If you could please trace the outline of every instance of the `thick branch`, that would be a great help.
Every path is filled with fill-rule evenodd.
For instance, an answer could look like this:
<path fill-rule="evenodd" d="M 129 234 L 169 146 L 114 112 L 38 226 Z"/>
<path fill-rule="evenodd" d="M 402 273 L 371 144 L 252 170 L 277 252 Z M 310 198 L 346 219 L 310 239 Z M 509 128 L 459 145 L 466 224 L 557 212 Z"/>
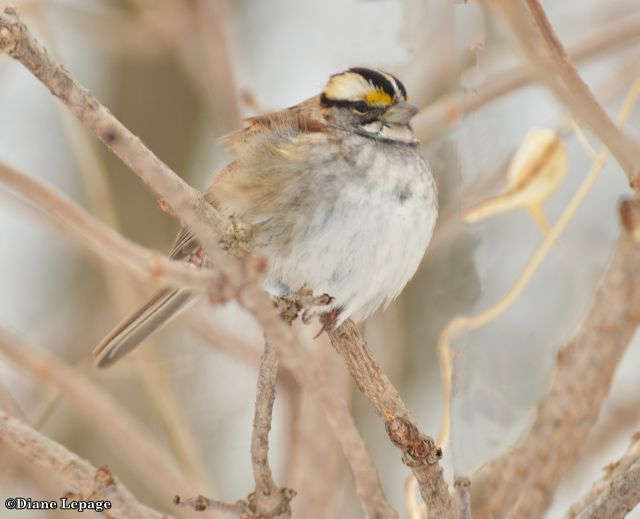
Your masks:
<path fill-rule="evenodd" d="M 520 66 L 495 75 L 479 85 L 467 91 L 443 95 L 420 112 L 413 120 L 413 126 L 423 141 L 432 139 L 469 114 L 503 95 L 536 81 L 535 69 L 530 66 Z M 640 12 L 629 14 L 602 27 L 592 29 L 579 41 L 569 47 L 568 52 L 570 59 L 575 62 L 583 61 L 622 44 L 627 43 L 640 36 Z"/>
<path fill-rule="evenodd" d="M 59 444 L 49 439 L 17 419 L 9 416 L 0 409 L 0 444 L 6 445 L 24 458 L 25 462 L 37 466 L 51 478 L 62 483 L 71 495 L 70 499 L 99 501 L 103 500 L 111 502 L 111 507 L 100 514 L 109 519 L 171 519 L 168 515 L 153 510 L 138 502 L 125 486 L 112 474 L 106 465 L 96 469 L 87 461 L 82 459 Z"/>
<path fill-rule="evenodd" d="M 575 463 L 588 434 L 596 420 L 611 383 L 616 368 L 640 322 L 640 248 L 632 237 L 633 231 L 639 228 L 640 201 L 634 200 L 622 204 L 623 221 L 628 230 L 619 239 L 615 253 L 601 281 L 589 311 L 569 342 L 558 352 L 556 369 L 549 389 L 536 406 L 533 422 L 529 430 L 512 450 L 487 464 L 473 485 L 474 515 L 479 518 L 502 517 L 541 517 L 551 502 L 557 485 L 561 478 Z"/>
<path fill-rule="evenodd" d="M 403 460 L 412 470 L 415 476 L 431 517 L 443 518 L 452 517 L 455 512 L 455 504 L 444 479 L 442 469 L 438 463 L 442 453 L 431 438 L 424 435 L 412 419 L 404 402 L 369 350 L 367 344 L 358 328 L 351 320 L 347 320 L 339 327 L 329 333 L 331 343 L 345 361 L 350 372 L 359 388 L 372 403 L 377 413 L 384 419 L 389 438 L 403 453 Z"/>
<path fill-rule="evenodd" d="M 604 477 L 594 485 L 592 489 L 578 502 L 572 506 L 566 515 L 564 519 L 593 519 L 597 518 L 622 519 L 640 502 L 640 434 L 636 433 L 632 438 L 631 444 L 622 458 L 607 467 Z"/>
<path fill-rule="evenodd" d="M 69 234 L 101 258 L 130 272 L 142 281 L 150 281 L 161 284 L 187 287 L 196 290 L 211 290 L 219 293 L 225 279 L 219 272 L 208 268 L 198 269 L 181 261 L 172 261 L 164 254 L 147 249 L 127 239 L 92 216 L 79 206 L 58 191 L 42 182 L 17 171 L 0 162 L 0 181 L 21 195 L 36 209 L 45 213 L 67 235 Z"/>
<path fill-rule="evenodd" d="M 626 173 L 631 186 L 640 191 L 640 144 L 618 129 L 591 92 L 569 60 L 563 47 L 538 0 L 519 0 L 515 2 L 490 2 L 493 7 L 503 13 L 526 56 L 534 67 L 540 79 L 545 82 L 554 95 L 568 108 L 576 121 L 593 131 L 610 150 Z"/>

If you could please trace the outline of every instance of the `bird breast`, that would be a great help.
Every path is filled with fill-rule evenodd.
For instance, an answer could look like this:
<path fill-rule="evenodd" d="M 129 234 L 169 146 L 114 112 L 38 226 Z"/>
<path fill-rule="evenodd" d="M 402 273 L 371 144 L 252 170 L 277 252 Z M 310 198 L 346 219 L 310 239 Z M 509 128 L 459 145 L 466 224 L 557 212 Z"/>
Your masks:
<path fill-rule="evenodd" d="M 256 251 L 269 259 L 265 289 L 274 296 L 287 297 L 304 288 L 311 289 L 315 295 L 329 294 L 334 300 L 324 311 L 340 308 L 338 323 L 348 317 L 363 319 L 395 298 L 416 271 L 431 237 L 437 216 L 437 196 L 435 183 L 428 166 L 414 145 L 378 140 L 352 133 L 302 132 L 290 126 L 284 125 L 241 142 L 242 151 L 236 161 L 215 178 L 207 196 L 226 216 L 235 216 L 252 226 Z"/>
<path fill-rule="evenodd" d="M 272 295 L 285 296 L 304 287 L 311 289 L 315 295 L 328 294 L 334 298 L 330 309 L 341 308 L 339 320 L 352 317 L 358 320 L 365 318 L 379 307 L 387 304 L 396 297 L 417 269 L 432 235 L 437 213 L 437 199 L 435 183 L 427 165 L 414 146 L 377 142 L 365 137 L 352 135 L 328 146 L 312 146 L 305 150 L 306 160 L 288 173 L 278 169 L 278 174 L 284 179 L 276 193 L 261 193 L 263 207 L 252 213 L 252 220 L 259 230 L 261 248 L 270 261 L 265 287 Z"/>

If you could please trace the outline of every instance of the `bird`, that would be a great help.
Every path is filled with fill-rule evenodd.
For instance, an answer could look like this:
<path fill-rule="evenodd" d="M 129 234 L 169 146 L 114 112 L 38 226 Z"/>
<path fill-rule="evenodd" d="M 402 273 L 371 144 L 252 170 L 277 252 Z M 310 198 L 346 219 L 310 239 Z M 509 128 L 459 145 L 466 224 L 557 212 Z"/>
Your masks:
<path fill-rule="evenodd" d="M 407 92 L 402 82 L 391 74 L 372 68 L 356 67 L 331 75 L 321 93 L 283 110 L 247 118 L 243 128 L 221 139 L 234 159 L 214 176 L 204 196 L 225 218 L 242 222 L 251 228 L 252 251 L 267 260 L 263 289 L 276 300 L 287 301 L 304 292 L 314 294 L 320 302 L 311 311 L 326 324 L 338 327 L 347 317 L 360 322 L 395 299 L 417 271 L 434 231 L 438 212 L 437 187 L 430 167 L 419 151 L 420 143 L 409 122 L 419 110 L 407 101 Z M 148 302 L 117 325 L 96 347 L 93 354 L 99 368 L 111 365 L 194 301 L 198 293 L 184 288 L 167 288 L 157 291 Z M 201 265 L 203 253 L 196 237 L 183 226 L 168 256 Z"/>

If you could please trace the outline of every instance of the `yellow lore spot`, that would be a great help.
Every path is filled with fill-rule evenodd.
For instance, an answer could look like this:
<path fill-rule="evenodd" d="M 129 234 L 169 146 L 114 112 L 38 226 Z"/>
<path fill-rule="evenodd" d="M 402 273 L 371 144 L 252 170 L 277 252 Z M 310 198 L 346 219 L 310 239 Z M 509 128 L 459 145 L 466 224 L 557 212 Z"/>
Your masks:
<path fill-rule="evenodd" d="M 380 89 L 377 89 L 370 91 L 365 95 L 364 99 L 367 104 L 371 105 L 373 104 L 389 106 L 393 103 L 392 97 L 386 92 Z"/>

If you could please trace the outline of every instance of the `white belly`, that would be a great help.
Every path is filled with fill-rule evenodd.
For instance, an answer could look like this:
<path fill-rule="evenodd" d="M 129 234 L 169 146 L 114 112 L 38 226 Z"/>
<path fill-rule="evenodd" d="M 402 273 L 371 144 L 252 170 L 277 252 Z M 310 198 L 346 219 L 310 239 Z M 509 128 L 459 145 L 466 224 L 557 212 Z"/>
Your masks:
<path fill-rule="evenodd" d="M 415 273 L 431 238 L 437 215 L 437 196 L 435 183 L 426 163 L 415 151 L 402 150 L 395 146 L 389 146 L 389 153 L 370 154 L 370 145 L 357 152 L 357 158 L 348 175 L 337 175 L 330 168 L 319 173 L 310 201 L 309 219 L 296 225 L 296 235 L 286 255 L 274 250 L 264 288 L 274 295 L 284 296 L 303 287 L 311 289 L 316 296 L 326 294 L 334 298 L 330 306 L 322 310 L 341 309 L 337 324 L 348 317 L 361 321 L 381 306 L 385 306 L 396 297 Z M 338 164 L 335 168 L 344 168 L 344 164 Z"/>

